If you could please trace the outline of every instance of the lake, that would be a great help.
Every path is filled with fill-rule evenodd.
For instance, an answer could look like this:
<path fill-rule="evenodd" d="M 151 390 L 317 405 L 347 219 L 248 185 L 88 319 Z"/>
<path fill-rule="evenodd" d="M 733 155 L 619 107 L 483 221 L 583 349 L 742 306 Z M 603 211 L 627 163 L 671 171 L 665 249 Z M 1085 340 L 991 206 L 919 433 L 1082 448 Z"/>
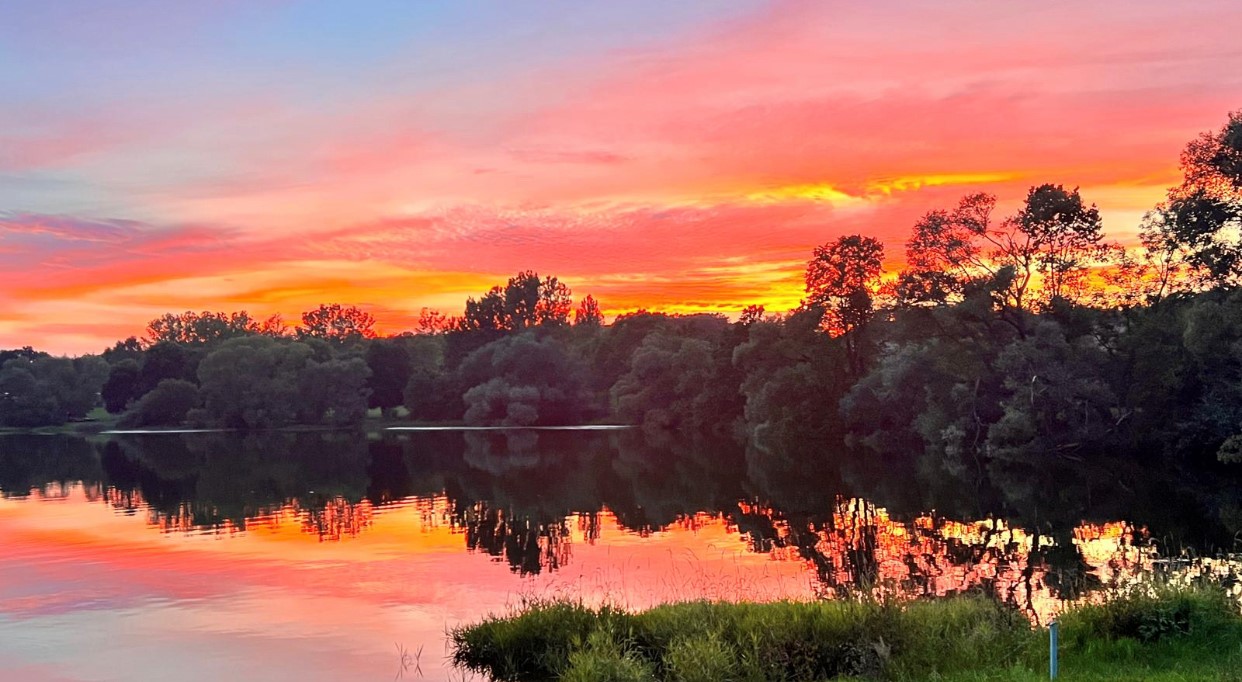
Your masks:
<path fill-rule="evenodd" d="M 639 607 L 677 599 L 843 598 L 862 591 L 917 598 L 977 590 L 998 596 L 1043 623 L 1066 601 L 1163 573 L 1179 577 L 1206 572 L 1237 576 L 1241 513 L 1236 485 L 1205 475 L 1148 470 L 1115 462 L 1033 467 L 1016 463 L 949 475 L 920 463 L 886 462 L 792 447 L 776 451 L 744 447 L 728 440 L 653 436 L 636 429 L 608 431 L 407 431 L 379 433 L 209 433 L 72 436 L 0 435 L 0 669 L 8 680 L 321 680 L 464 679 L 446 666 L 446 630 L 533 599 L 567 597 Z"/>

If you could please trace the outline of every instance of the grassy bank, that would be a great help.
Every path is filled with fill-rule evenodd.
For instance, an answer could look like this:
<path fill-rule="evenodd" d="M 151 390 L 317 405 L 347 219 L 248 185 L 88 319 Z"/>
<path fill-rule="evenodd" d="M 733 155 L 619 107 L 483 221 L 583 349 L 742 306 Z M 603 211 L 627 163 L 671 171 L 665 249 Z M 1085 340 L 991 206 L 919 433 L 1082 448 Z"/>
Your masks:
<path fill-rule="evenodd" d="M 455 665 L 502 680 L 645 680 L 710 681 L 871 679 L 884 680 L 1047 680 L 1048 630 L 1032 627 L 1022 615 L 983 597 L 956 597 L 942 600 L 884 604 L 871 602 L 679 603 L 635 613 L 608 607 L 594 609 L 571 602 L 534 602 L 512 616 L 491 618 L 452 632 Z M 1061 680 L 1242 680 L 1242 618 L 1235 603 L 1219 588 L 1162 588 L 1111 596 L 1103 603 L 1073 608 L 1061 616 Z"/>

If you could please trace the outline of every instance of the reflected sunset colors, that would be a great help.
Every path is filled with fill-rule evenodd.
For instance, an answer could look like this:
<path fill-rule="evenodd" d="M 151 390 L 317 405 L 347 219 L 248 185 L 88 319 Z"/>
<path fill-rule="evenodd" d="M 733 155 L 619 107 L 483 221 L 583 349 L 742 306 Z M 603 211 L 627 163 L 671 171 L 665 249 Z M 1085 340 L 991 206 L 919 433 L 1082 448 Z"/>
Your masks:
<path fill-rule="evenodd" d="M 305 434 L 60 437 L 3 437 L 0 449 L 0 666 L 37 680 L 125 676 L 132 660 L 150 661 L 149 671 L 184 669 L 186 680 L 255 673 L 266 679 L 376 679 L 397 673 L 399 647 L 422 652 L 417 661 L 429 679 L 444 679 L 444 630 L 531 599 L 562 596 L 639 608 L 676 599 L 845 598 L 862 591 L 912 598 L 980 589 L 1043 621 L 1067 601 L 1168 568 L 1162 537 L 1178 542 L 1185 555 L 1226 556 L 1227 537 L 1213 545 L 1211 520 L 1192 518 L 1189 504 L 1170 522 L 1152 518 L 1097 518 L 1090 503 L 1064 511 L 1078 521 L 1024 521 L 1029 511 L 1002 503 L 971 518 L 915 508 L 870 483 L 867 471 L 802 472 L 799 491 L 760 474 L 741 448 L 721 443 L 674 443 L 630 433 L 419 433 L 377 437 Z M 1188 570 L 1236 571 L 1237 562 L 1197 560 Z"/>

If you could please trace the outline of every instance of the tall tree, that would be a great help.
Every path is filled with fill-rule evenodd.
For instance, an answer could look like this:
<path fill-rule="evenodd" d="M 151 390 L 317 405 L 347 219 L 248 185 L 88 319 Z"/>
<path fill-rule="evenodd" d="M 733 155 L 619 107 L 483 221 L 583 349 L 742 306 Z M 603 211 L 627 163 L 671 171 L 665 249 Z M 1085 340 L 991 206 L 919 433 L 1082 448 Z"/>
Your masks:
<path fill-rule="evenodd" d="M 1011 220 L 1019 234 L 1027 240 L 1010 255 L 1018 269 L 1024 291 L 1031 279 L 1031 264 L 1040 276 L 1040 286 L 1044 301 L 1077 300 L 1085 293 L 1086 277 L 1090 266 L 1102 262 L 1108 253 L 1103 242 L 1102 224 L 1098 208 L 1085 205 L 1077 189 L 1070 191 L 1060 185 L 1044 184 L 1030 189 L 1024 206 Z M 1022 292 L 1016 295 L 1017 308 L 1023 307 Z"/>
<path fill-rule="evenodd" d="M 1187 263 L 1205 275 L 1208 284 L 1219 286 L 1236 284 L 1242 277 L 1242 156 L 1242 110 L 1230 113 L 1228 122 L 1218 131 L 1204 134 L 1187 145 L 1181 156 L 1181 166 L 1184 176 L 1183 183 L 1169 191 L 1168 201 L 1158 209 L 1163 217 L 1160 227 L 1164 236 L 1170 243 L 1184 247 L 1188 252 Z"/>
<path fill-rule="evenodd" d="M 805 276 L 807 298 L 804 305 L 823 310 L 822 326 L 829 334 L 843 339 L 850 365 L 854 371 L 860 371 L 861 362 L 856 331 L 870 320 L 874 314 L 874 298 L 879 289 L 884 251 L 882 243 L 874 238 L 857 235 L 848 235 L 816 248 L 812 259 L 808 264 Z"/>

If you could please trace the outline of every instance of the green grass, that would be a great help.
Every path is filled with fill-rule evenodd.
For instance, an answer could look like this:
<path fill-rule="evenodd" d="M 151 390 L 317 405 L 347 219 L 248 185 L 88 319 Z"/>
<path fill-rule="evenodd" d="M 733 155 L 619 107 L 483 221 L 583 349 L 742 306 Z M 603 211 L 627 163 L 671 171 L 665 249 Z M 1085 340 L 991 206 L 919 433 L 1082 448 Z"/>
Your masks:
<path fill-rule="evenodd" d="M 578 603 L 561 601 L 533 602 L 511 615 L 494 617 L 452 631 L 454 665 L 501 680 L 666 680 L 679 682 L 848 679 L 973 681 L 1047 679 L 1047 629 L 1031 627 L 1025 617 L 985 597 L 965 596 L 929 601 L 880 603 L 865 601 L 744 603 L 696 602 L 669 604 L 636 614 L 610 607 L 593 609 Z M 1224 680 L 1242 682 L 1242 620 L 1235 602 L 1217 587 L 1155 587 L 1111 595 L 1100 603 L 1072 608 L 1061 617 L 1061 680 L 1151 680 L 1155 681 Z"/>

